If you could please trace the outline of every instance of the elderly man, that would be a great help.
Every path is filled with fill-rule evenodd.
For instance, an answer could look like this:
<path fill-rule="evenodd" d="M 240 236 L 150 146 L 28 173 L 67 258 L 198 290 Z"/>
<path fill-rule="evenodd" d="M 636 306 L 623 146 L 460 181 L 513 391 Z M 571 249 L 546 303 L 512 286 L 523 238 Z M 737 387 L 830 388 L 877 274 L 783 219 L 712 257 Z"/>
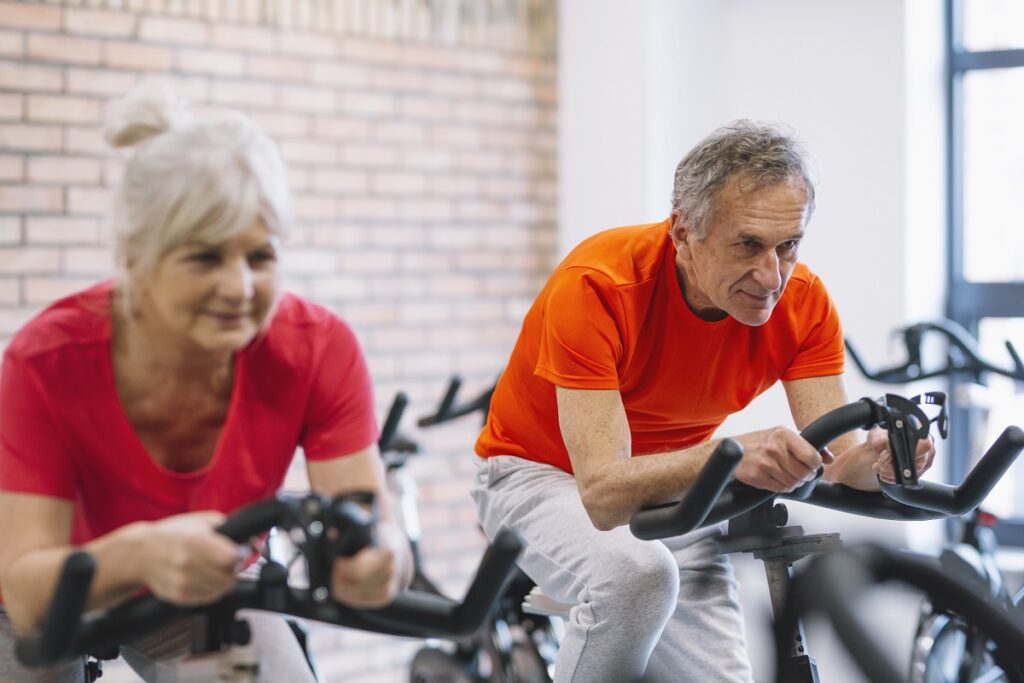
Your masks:
<path fill-rule="evenodd" d="M 556 665 L 556 681 L 580 683 L 654 681 L 751 681 L 732 566 L 716 550 L 717 526 L 660 542 L 637 541 L 625 526 L 633 512 L 687 490 L 716 445 L 708 439 L 725 419 L 781 379 L 797 429 L 848 400 L 843 381 L 844 346 L 838 315 L 821 280 L 797 259 L 814 204 L 814 190 L 803 154 L 791 136 L 772 127 L 741 120 L 710 135 L 684 158 L 676 170 L 671 216 L 661 223 L 608 229 L 582 242 L 558 267 L 527 314 L 507 368 L 494 393 L 490 417 L 477 443 L 479 475 L 473 492 L 482 524 L 491 536 L 504 524 L 518 531 L 528 544 L 520 566 L 553 598 L 574 603 Z M 891 462 L 882 433 L 872 433 L 864 444 L 850 435 L 832 444 L 838 455 L 820 454 L 793 430 L 781 426 L 737 436 L 745 451 L 735 478 L 763 490 L 788 491 L 809 480 L 823 464 L 826 479 L 866 490 L 878 489 L 877 477 L 892 481 Z M 928 469 L 934 452 L 930 443 L 919 444 L 918 469 Z"/>

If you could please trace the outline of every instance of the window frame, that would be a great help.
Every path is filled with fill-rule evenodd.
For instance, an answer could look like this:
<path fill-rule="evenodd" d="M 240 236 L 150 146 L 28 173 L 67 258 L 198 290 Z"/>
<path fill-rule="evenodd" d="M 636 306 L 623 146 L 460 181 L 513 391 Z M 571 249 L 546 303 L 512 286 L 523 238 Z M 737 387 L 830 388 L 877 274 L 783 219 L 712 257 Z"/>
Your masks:
<path fill-rule="evenodd" d="M 981 318 L 1024 317 L 1024 281 L 1008 282 L 968 282 L 963 277 L 964 236 L 963 199 L 963 78 L 968 73 L 981 70 L 1024 67 L 1024 49 L 981 51 L 966 51 L 962 44 L 963 0 L 945 0 L 946 106 L 947 194 L 947 277 L 946 316 L 962 325 L 977 338 Z M 950 481 L 961 481 L 967 472 L 974 429 L 970 410 L 951 399 L 951 433 L 949 471 Z M 1024 517 L 1000 521 L 996 529 L 998 540 L 1005 545 L 1024 546 Z"/>

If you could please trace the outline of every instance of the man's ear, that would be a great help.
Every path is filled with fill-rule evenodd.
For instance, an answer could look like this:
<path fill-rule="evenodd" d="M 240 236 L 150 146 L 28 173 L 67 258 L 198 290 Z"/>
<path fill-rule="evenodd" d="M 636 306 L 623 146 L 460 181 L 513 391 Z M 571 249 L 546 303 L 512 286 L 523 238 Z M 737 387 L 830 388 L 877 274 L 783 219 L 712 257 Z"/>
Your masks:
<path fill-rule="evenodd" d="M 682 247 L 688 249 L 688 243 L 687 238 L 691 232 L 689 223 L 686 217 L 679 209 L 671 211 L 671 219 L 670 236 L 677 251 Z"/>

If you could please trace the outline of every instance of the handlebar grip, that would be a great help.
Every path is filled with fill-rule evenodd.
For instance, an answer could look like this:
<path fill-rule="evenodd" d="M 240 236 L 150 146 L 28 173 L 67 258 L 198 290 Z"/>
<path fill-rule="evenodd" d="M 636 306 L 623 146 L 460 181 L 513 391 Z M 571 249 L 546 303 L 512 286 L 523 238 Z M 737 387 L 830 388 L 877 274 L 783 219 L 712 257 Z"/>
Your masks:
<path fill-rule="evenodd" d="M 253 537 L 265 532 L 271 528 L 282 524 L 285 519 L 290 513 L 286 504 L 278 499 L 266 499 L 243 507 L 231 514 L 225 522 L 216 529 L 220 533 L 226 536 L 237 543 L 243 543 Z"/>
<path fill-rule="evenodd" d="M 676 504 L 643 510 L 633 515 L 630 521 L 630 529 L 634 536 L 643 540 L 651 540 L 684 533 L 699 527 L 703 523 L 731 478 L 743 455 L 742 445 L 731 439 L 724 439 L 717 446 L 691 486 L 683 500 Z"/>
<path fill-rule="evenodd" d="M 378 442 L 378 447 L 381 453 L 388 451 L 392 446 L 396 436 L 398 427 L 405 410 L 409 404 L 409 399 L 406 393 L 401 391 L 396 394 L 390 407 L 381 430 Z"/>
<path fill-rule="evenodd" d="M 417 591 L 401 594 L 389 605 L 381 609 L 364 612 L 362 616 L 376 628 L 388 633 L 422 637 L 462 637 L 476 632 L 483 624 L 516 569 L 515 562 L 524 547 L 519 535 L 510 529 L 504 527 L 498 533 L 484 555 L 474 578 L 462 602 L 457 603 L 444 597 Z"/>
<path fill-rule="evenodd" d="M 932 482 L 923 482 L 920 489 L 908 489 L 880 481 L 880 486 L 887 496 L 904 504 L 939 512 L 945 515 L 962 515 L 977 507 L 989 493 L 1024 448 L 1024 432 L 1017 425 L 1006 428 L 967 476 L 961 485 L 956 487 Z"/>
<path fill-rule="evenodd" d="M 88 552 L 80 550 L 69 554 L 64 563 L 40 633 L 20 638 L 16 642 L 16 656 L 25 666 L 34 667 L 45 666 L 57 662 L 69 653 L 78 633 L 79 624 L 87 602 L 96 562 Z"/>

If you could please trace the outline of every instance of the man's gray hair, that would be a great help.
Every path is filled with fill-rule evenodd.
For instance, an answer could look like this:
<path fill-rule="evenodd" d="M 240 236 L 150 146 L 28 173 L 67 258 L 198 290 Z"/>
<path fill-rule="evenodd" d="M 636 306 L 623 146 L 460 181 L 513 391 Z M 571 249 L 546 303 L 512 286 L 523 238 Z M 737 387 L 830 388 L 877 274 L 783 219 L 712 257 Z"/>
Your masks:
<path fill-rule="evenodd" d="M 698 239 L 705 239 L 712 220 L 718 193 L 728 180 L 734 178 L 744 183 L 743 191 L 756 190 L 794 179 L 802 179 L 807 193 L 807 207 L 805 222 L 809 220 L 815 205 L 815 191 L 803 150 L 792 132 L 771 125 L 745 120 L 738 120 L 718 129 L 692 149 L 676 167 L 671 209 L 681 213 Z"/>

